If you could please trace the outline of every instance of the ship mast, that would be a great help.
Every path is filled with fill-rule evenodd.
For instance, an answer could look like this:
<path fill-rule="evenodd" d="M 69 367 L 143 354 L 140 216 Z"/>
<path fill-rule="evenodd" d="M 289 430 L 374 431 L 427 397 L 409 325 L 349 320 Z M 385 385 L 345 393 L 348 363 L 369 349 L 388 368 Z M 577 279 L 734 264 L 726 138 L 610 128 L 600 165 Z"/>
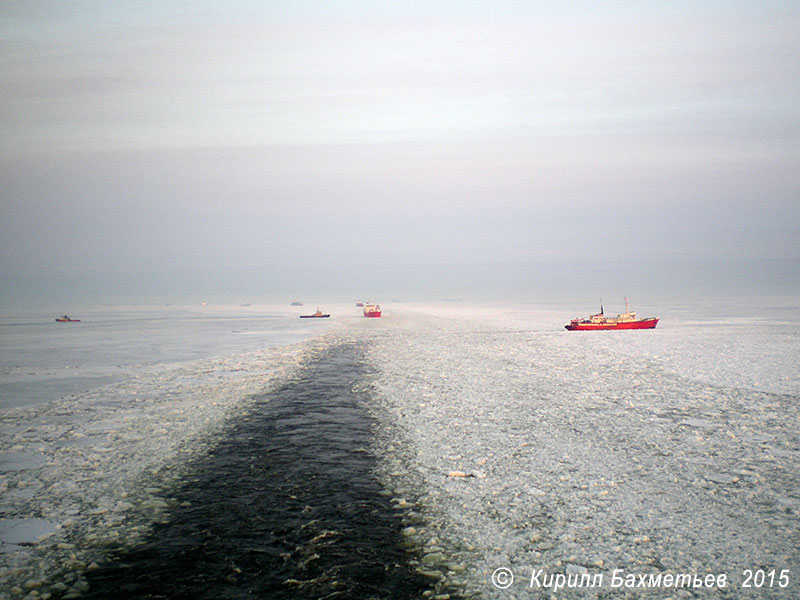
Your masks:
<path fill-rule="evenodd" d="M 629 309 L 629 304 L 628 299 L 629 298 L 625 297 L 626 311 L 624 312 L 628 313 L 630 312 Z"/>

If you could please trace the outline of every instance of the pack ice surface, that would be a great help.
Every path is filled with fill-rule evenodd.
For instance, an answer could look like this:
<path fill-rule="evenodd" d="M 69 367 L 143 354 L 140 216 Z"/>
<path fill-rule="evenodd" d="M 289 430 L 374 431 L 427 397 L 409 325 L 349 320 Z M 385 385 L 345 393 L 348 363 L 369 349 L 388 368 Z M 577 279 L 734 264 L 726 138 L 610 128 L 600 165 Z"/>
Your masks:
<path fill-rule="evenodd" d="M 43 333 L 18 329 L 15 344 L 30 348 L 15 360 L 7 356 L 9 342 L 3 340 L 2 377 L 2 530 L 4 568 L 0 588 L 79 594 L 85 585 L 84 574 L 102 560 L 109 545 L 136 544 L 169 507 L 169 486 L 181 477 L 181 464 L 209 446 L 221 422 L 245 411 L 250 397 L 290 377 L 317 348 L 346 339 L 358 343 L 371 367 L 360 385 L 368 391 L 379 477 L 404 521 L 410 560 L 438 593 L 480 598 L 531 598 L 531 573 L 592 575 L 668 573 L 727 574 L 729 597 L 748 596 L 741 587 L 746 570 L 789 570 L 789 589 L 774 587 L 776 597 L 800 596 L 800 472 L 800 419 L 796 418 L 800 389 L 800 310 L 794 298 L 722 306 L 699 303 L 646 308 L 663 319 L 656 330 L 569 333 L 563 323 L 585 308 L 530 305 L 385 304 L 383 319 L 333 318 L 323 333 L 283 314 L 287 332 L 279 319 L 267 330 L 252 322 L 238 330 L 227 315 L 208 316 L 221 329 L 199 331 L 189 318 L 176 328 L 172 343 L 156 339 L 149 348 L 166 356 L 149 362 L 148 340 L 137 338 L 135 323 L 81 346 L 79 354 L 97 357 L 85 363 L 37 352 Z M 502 566 L 515 575 L 505 590 L 493 585 L 492 574 Z M 609 590 L 563 589 L 558 597 L 592 598 Z M 688 597 L 698 590 L 665 590 L 674 597 Z M 34 388 L 45 400 L 30 397 Z"/>

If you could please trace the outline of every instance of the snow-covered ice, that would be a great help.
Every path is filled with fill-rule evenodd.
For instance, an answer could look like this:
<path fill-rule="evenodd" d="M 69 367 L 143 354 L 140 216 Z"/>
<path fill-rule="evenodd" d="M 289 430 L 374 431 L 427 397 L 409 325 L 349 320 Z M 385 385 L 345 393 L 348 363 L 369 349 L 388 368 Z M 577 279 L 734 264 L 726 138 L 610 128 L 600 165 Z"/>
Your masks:
<path fill-rule="evenodd" d="M 687 311 L 664 315 L 658 329 L 650 331 L 571 333 L 562 329 L 565 322 L 547 308 L 460 307 L 440 306 L 407 309 L 390 328 L 370 332 L 376 419 L 385 427 L 377 439 L 385 464 L 382 476 L 395 495 L 413 506 L 409 524 L 424 569 L 469 597 L 529 598 L 532 572 L 568 573 L 570 569 L 602 574 L 608 584 L 616 568 L 623 573 L 725 573 L 736 591 L 746 569 L 769 568 L 799 572 L 800 420 L 796 419 L 800 394 L 800 326 L 797 308 L 784 309 L 773 320 L 738 318 L 706 323 L 699 317 L 690 326 L 683 322 Z M 517 583 L 502 591 L 491 584 L 491 574 L 499 567 L 511 568 Z M 557 596 L 593 597 L 594 590 L 562 590 Z M 451 477 L 453 471 L 476 476 Z"/>
<path fill-rule="evenodd" d="M 663 319 L 653 331 L 572 333 L 562 326 L 580 310 L 531 305 L 385 304 L 383 319 L 342 318 L 306 341 L 270 345 L 257 334 L 242 334 L 232 346 L 206 344 L 203 354 L 168 362 L 122 361 L 82 369 L 107 377 L 101 386 L 80 384 L 58 399 L 5 405 L 0 414 L 0 490 L 3 512 L 0 593 L 39 591 L 77 596 L 85 587 L 84 576 L 114 547 L 136 544 L 170 507 L 169 490 L 189 458 L 206 449 L 223 423 L 246 411 L 250 397 L 288 378 L 318 348 L 345 338 L 358 344 L 371 367 L 361 385 L 376 425 L 373 451 L 378 459 L 378 475 L 405 524 L 403 532 L 410 560 L 438 592 L 478 598 L 531 598 L 531 572 L 583 574 L 640 573 L 726 573 L 737 598 L 744 569 L 790 569 L 793 578 L 786 598 L 799 595 L 800 423 L 796 416 L 800 391 L 800 310 L 785 301 L 765 320 L 761 305 L 744 305 L 717 315 L 716 308 L 695 304 L 650 311 Z M 511 568 L 516 580 L 507 590 L 492 586 L 491 575 L 499 567 Z M 3 381 L 19 380 L 27 366 L 4 363 Z M 598 590 L 561 590 L 559 597 L 597 598 Z M 53 364 L 40 364 L 38 373 L 55 373 Z M 236 346 L 244 336 L 254 338 L 252 346 Z M 675 598 L 692 592 L 675 590 Z"/>
<path fill-rule="evenodd" d="M 305 324 L 294 316 L 271 307 L 243 315 L 237 310 L 206 310 L 198 314 L 175 309 L 145 310 L 142 319 L 106 309 L 64 331 L 62 324 L 48 323 L 53 339 L 32 319 L 5 318 L 10 334 L 3 338 L 2 381 L 18 379 L 20 373 L 30 372 L 34 396 L 11 397 L 7 386 L 0 403 L 0 597 L 11 590 L 25 590 L 24 582 L 47 582 L 58 586 L 56 593 L 81 592 L 83 572 L 115 546 L 136 544 L 170 504 L 164 490 L 180 476 L 181 468 L 195 453 L 203 452 L 216 429 L 238 411 L 246 410 L 248 399 L 289 376 L 315 344 L 300 341 L 334 328 L 336 323 Z M 87 386 L 86 377 L 63 379 L 57 374 L 62 394 L 50 397 L 50 375 L 60 368 L 98 375 L 104 385 Z M 159 354 L 149 354 L 147 344 L 161 345 Z"/>

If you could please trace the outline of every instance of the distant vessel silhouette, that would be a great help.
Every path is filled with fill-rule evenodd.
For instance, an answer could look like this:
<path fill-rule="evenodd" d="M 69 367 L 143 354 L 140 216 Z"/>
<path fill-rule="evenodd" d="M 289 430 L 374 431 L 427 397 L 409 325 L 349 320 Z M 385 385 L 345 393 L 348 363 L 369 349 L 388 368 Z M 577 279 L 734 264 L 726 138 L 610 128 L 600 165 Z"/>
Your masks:
<path fill-rule="evenodd" d="M 366 304 L 363 309 L 363 315 L 366 317 L 370 317 L 374 318 L 381 317 L 382 313 L 379 305 Z"/>
<path fill-rule="evenodd" d="M 314 314 L 308 315 L 300 315 L 300 318 L 326 318 L 330 317 L 330 314 L 324 314 L 318 307 L 317 310 Z"/>

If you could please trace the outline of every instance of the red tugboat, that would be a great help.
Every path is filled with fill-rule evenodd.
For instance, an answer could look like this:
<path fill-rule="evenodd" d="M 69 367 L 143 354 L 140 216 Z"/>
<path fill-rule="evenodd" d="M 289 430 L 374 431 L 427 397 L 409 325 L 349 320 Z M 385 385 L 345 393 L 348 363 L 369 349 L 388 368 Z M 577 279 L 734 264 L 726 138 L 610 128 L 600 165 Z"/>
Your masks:
<path fill-rule="evenodd" d="M 317 309 L 315 313 L 308 315 L 300 315 L 299 319 L 300 318 L 329 318 L 331 314 L 325 313 L 323 313 L 317 306 Z"/>
<path fill-rule="evenodd" d="M 379 305 L 366 304 L 363 309 L 363 313 L 364 317 L 375 317 L 373 318 L 381 317 L 382 313 Z"/>
<path fill-rule="evenodd" d="M 625 313 L 620 314 L 615 317 L 605 317 L 601 302 L 601 310 L 598 314 L 592 315 L 587 319 L 575 318 L 564 328 L 571 331 L 611 330 L 624 329 L 654 329 L 660 319 L 656 317 L 649 317 L 641 319 L 637 319 L 636 313 L 629 311 L 628 303 L 628 299 L 625 297 L 626 309 Z"/>
<path fill-rule="evenodd" d="M 58 317 L 54 320 L 57 322 L 80 322 L 80 319 L 73 319 L 66 315 L 62 315 L 61 317 Z"/>

